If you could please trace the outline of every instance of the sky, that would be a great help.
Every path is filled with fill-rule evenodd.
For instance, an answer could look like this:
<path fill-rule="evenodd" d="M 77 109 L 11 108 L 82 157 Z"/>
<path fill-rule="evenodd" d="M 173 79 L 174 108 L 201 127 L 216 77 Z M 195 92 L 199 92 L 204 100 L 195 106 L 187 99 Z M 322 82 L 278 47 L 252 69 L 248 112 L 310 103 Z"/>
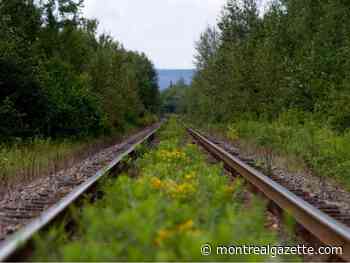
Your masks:
<path fill-rule="evenodd" d="M 143 52 L 150 58 L 158 69 L 189 69 L 194 68 L 193 59 L 195 52 L 195 43 L 208 25 L 215 25 L 221 10 L 226 0 L 85 0 L 84 15 L 89 18 L 96 18 L 100 21 L 99 33 L 109 33 L 117 40 L 121 42 L 127 49 Z"/>

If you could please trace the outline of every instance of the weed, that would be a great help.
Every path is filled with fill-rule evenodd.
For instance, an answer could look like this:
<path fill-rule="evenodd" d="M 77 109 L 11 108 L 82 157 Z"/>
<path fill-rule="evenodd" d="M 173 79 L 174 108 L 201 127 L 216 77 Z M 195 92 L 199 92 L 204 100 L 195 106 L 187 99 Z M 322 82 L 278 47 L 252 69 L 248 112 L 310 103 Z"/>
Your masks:
<path fill-rule="evenodd" d="M 59 257 L 54 260 L 74 261 L 78 260 L 91 261 L 194 261 L 267 261 L 271 257 L 264 255 L 227 255 L 219 256 L 214 254 L 206 257 L 201 255 L 201 246 L 208 243 L 215 245 L 241 245 L 245 244 L 264 245 L 277 243 L 276 236 L 264 227 L 265 215 L 265 204 L 256 198 L 248 207 L 243 204 L 242 184 L 240 180 L 233 182 L 225 175 L 221 165 L 207 165 L 206 158 L 194 144 L 183 144 L 184 129 L 174 120 L 170 120 L 166 128 L 162 129 L 160 136 L 161 140 L 157 148 L 144 154 L 135 164 L 139 172 L 139 176 L 132 178 L 127 174 L 121 174 L 115 182 L 111 181 L 104 186 L 105 197 L 93 205 L 89 205 L 84 208 L 79 221 L 81 232 L 81 238 L 59 243 L 53 253 Z M 37 254 L 35 259 L 49 259 L 52 252 L 42 249 Z M 41 236 L 41 242 L 49 242 L 53 238 L 49 236 Z"/>
<path fill-rule="evenodd" d="M 210 129 L 216 133 L 224 134 L 226 138 L 236 141 L 237 139 L 243 150 L 245 150 L 250 154 L 260 153 L 263 158 L 264 167 L 267 172 L 271 172 L 272 164 L 276 162 L 282 162 L 285 167 L 296 171 L 305 170 L 312 170 L 314 174 L 320 176 L 320 179 L 323 183 L 324 178 L 332 178 L 340 183 L 348 189 L 350 189 L 350 176 L 349 172 L 350 166 L 350 130 L 340 134 L 335 132 L 326 126 L 320 124 L 309 116 L 296 116 L 292 114 L 281 114 L 280 118 L 272 122 L 252 120 L 237 120 L 228 124 L 223 128 L 222 124 L 218 125 L 210 124 Z"/>
<path fill-rule="evenodd" d="M 112 137 L 104 137 L 92 140 L 76 141 L 62 140 L 64 141 L 54 141 L 50 139 L 36 139 L 18 144 L 6 145 L 0 145 L 0 198 L 7 193 L 11 192 L 14 187 L 28 183 L 38 178 L 52 174 L 56 174 L 61 170 L 69 168 L 78 162 L 81 161 L 103 149 L 115 143 L 120 138 L 119 134 Z"/>

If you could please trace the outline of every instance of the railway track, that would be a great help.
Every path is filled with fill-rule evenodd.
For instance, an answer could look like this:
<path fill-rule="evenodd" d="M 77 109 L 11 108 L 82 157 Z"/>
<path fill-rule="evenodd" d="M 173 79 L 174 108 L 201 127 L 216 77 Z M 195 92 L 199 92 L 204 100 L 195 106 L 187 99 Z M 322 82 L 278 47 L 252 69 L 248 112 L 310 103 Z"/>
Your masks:
<path fill-rule="evenodd" d="M 220 146 L 218 142 L 212 141 L 193 129 L 187 129 L 189 133 L 199 145 L 203 146 L 214 157 L 223 162 L 228 169 L 237 172 L 258 189 L 268 198 L 290 214 L 306 229 L 326 245 L 343 248 L 342 258 L 350 262 L 350 218 L 340 212 L 339 207 L 329 205 L 316 199 L 307 193 L 293 187 L 273 176 L 266 176 L 237 157 L 230 150 Z M 103 168 L 94 162 L 92 166 L 93 174 L 85 178 L 70 178 L 70 180 L 59 180 L 58 185 L 68 191 L 65 195 L 61 193 L 53 195 L 51 191 L 44 188 L 33 196 L 25 198 L 25 202 L 12 207 L 0 207 L 0 224 L 20 226 L 7 236 L 0 244 L 0 261 L 6 260 L 18 250 L 40 230 L 49 225 L 52 221 L 85 193 L 126 156 L 133 152 L 137 146 L 143 143 L 156 133 L 161 125 L 156 125 L 141 132 L 118 146 L 116 150 L 109 152 L 113 156 Z"/>
<path fill-rule="evenodd" d="M 282 209 L 292 215 L 296 220 L 300 224 L 322 242 L 327 245 L 336 247 L 341 246 L 343 249 L 342 259 L 346 261 L 350 261 L 350 217 L 341 213 L 340 208 L 334 205 L 330 205 L 318 200 L 308 193 L 289 185 L 285 182 L 281 181 L 278 177 L 265 175 L 246 163 L 200 133 L 192 129 L 187 129 L 189 133 L 199 145 L 203 147 L 212 155 L 217 159 L 223 162 L 228 169 L 233 170 L 237 172 Z"/>
<path fill-rule="evenodd" d="M 140 132 L 122 143 L 112 147 L 105 152 L 99 163 L 97 161 L 93 161 L 83 169 L 75 171 L 78 173 L 87 173 L 82 176 L 74 175 L 62 178 L 56 175 L 50 182 L 50 184 L 55 184 L 56 189 L 51 186 L 46 190 L 44 186 L 34 193 L 23 198 L 23 200 L 10 200 L 9 204 L 3 205 L 0 209 L 0 230 L 7 228 L 7 234 L 0 243 L 0 262 L 4 261 L 16 252 L 38 232 L 42 229 L 50 224 L 54 219 L 68 208 L 120 162 L 125 157 L 132 153 L 136 147 L 142 144 L 155 134 L 161 126 L 157 124 Z"/>

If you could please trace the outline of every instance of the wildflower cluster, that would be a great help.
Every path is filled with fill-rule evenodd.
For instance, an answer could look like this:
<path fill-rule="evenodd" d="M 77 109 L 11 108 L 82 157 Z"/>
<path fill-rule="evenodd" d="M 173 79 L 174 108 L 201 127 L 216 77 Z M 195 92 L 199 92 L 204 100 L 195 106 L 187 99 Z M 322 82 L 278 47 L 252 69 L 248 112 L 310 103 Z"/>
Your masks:
<path fill-rule="evenodd" d="M 156 177 L 151 177 L 150 181 L 153 188 L 156 189 L 160 190 L 169 195 L 170 197 L 175 198 L 186 198 L 191 196 L 196 192 L 197 186 L 197 182 L 193 181 L 194 180 L 189 181 L 189 175 L 187 175 L 184 180 L 179 180 L 179 182 L 177 182 L 171 179 L 168 179 L 162 180 Z M 192 176 L 191 179 L 193 179 Z"/>
<path fill-rule="evenodd" d="M 186 154 L 178 149 L 166 150 L 168 149 L 162 149 L 158 151 L 157 151 L 156 155 L 160 161 L 164 161 L 169 162 L 176 160 L 180 161 L 187 160 Z"/>
<path fill-rule="evenodd" d="M 174 238 L 178 235 L 188 234 L 194 236 L 198 236 L 201 232 L 197 229 L 194 227 L 194 223 L 192 219 L 190 219 L 178 225 L 175 228 L 171 229 L 162 229 L 158 231 L 157 236 L 155 240 L 155 245 L 160 246 L 165 242 L 170 239 Z"/>

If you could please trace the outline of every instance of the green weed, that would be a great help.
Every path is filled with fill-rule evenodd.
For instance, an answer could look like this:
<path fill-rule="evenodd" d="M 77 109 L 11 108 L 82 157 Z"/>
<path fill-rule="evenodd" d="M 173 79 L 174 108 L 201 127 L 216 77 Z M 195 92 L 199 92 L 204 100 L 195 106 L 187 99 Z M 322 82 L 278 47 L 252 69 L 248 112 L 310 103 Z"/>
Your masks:
<path fill-rule="evenodd" d="M 292 114 L 281 114 L 280 118 L 273 122 L 250 120 L 239 120 L 229 124 L 224 131 L 230 131 L 234 126 L 239 135 L 241 142 L 248 141 L 254 144 L 263 151 L 265 158 L 265 165 L 270 166 L 275 156 L 280 155 L 303 160 L 306 166 L 301 169 L 310 168 L 317 175 L 332 178 L 343 184 L 350 190 L 350 176 L 349 172 L 350 166 L 350 131 L 340 134 L 335 132 L 329 128 L 316 122 L 312 118 L 304 117 L 301 121 Z"/>
<path fill-rule="evenodd" d="M 109 146 L 116 142 L 121 135 L 115 133 L 113 136 L 82 140 L 66 140 L 56 141 L 49 139 L 41 139 L 37 138 L 30 141 L 14 143 L 10 145 L 4 144 L 0 146 L 0 197 L 17 185 L 30 182 L 37 178 L 50 174 L 54 174 L 63 169 L 69 168 L 75 164 L 91 155 L 96 153 L 100 150 Z M 132 129 L 131 127 L 128 131 L 129 133 Z"/>
<path fill-rule="evenodd" d="M 221 165 L 207 165 L 206 158 L 195 145 L 182 143 L 185 131 L 175 120 L 171 120 L 166 128 L 162 130 L 160 135 L 161 141 L 156 149 L 149 152 L 144 152 L 141 158 L 136 161 L 136 166 L 139 172 L 139 176 L 133 179 L 127 174 L 121 174 L 116 182 L 110 181 L 104 187 L 105 197 L 93 205 L 89 205 L 84 208 L 79 221 L 80 238 L 71 238 L 70 242 L 61 242 L 52 253 L 44 248 L 38 250 L 34 260 L 52 259 L 50 255 L 55 255 L 54 260 L 115 261 L 186 261 L 266 261 L 272 258 L 268 256 L 252 255 L 217 256 L 214 252 L 209 256 L 201 256 L 201 248 L 204 244 L 221 245 L 241 245 L 245 244 L 264 245 L 277 243 L 276 236 L 264 227 L 265 220 L 265 203 L 255 198 L 249 205 L 243 203 L 242 192 L 242 182 L 238 180 L 234 182 L 225 176 Z M 41 237 L 41 242 L 52 248 L 52 234 Z M 54 232 L 58 237 L 65 235 Z"/>

